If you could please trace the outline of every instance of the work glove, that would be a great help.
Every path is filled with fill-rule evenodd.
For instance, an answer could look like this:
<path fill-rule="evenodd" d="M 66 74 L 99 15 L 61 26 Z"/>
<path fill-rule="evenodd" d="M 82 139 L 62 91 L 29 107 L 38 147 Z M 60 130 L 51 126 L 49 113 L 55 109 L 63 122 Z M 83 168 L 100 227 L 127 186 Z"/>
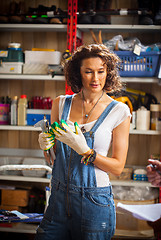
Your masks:
<path fill-rule="evenodd" d="M 51 132 L 47 133 L 47 132 L 40 133 L 39 136 L 38 141 L 41 149 L 45 151 L 49 150 L 50 148 L 54 146 L 55 142 L 54 139 L 55 141 L 55 136 L 53 132 L 52 133 L 52 129 Z"/>
<path fill-rule="evenodd" d="M 63 120 L 61 120 L 61 126 L 56 122 L 54 122 L 51 126 L 53 131 L 55 135 L 55 138 L 64 143 L 65 144 L 66 144 L 79 154 L 82 155 L 88 152 L 90 149 L 82 132 L 81 131 L 80 127 L 78 125 L 76 121 L 74 124 L 75 128 L 75 132 L 73 132 L 66 122 Z"/>

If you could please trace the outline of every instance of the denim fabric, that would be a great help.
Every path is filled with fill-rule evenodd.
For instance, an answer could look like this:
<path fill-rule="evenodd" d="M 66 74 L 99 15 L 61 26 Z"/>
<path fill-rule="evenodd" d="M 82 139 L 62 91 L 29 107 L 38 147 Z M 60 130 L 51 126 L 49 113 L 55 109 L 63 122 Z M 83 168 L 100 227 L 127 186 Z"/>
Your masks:
<path fill-rule="evenodd" d="M 44 215 L 44 217 L 37 230 L 36 240 L 109 240 L 113 236 L 115 229 L 115 209 L 112 192 L 112 186 L 104 187 L 97 187 L 94 166 L 92 163 L 88 165 L 81 164 L 81 156 L 79 155 L 69 147 L 61 142 L 57 141 L 56 158 L 53 169 L 52 186 L 51 194 L 48 207 Z M 94 141 L 94 133 L 111 110 L 117 103 L 116 101 L 112 101 L 107 107 L 96 122 L 91 131 L 84 134 L 89 147 L 93 149 Z M 72 97 L 70 96 L 66 98 L 62 119 L 66 120 L 69 112 Z"/>
<path fill-rule="evenodd" d="M 59 182 L 52 180 L 52 192 L 49 205 L 42 221 L 37 231 L 36 240 L 72 240 L 105 240 L 111 239 L 114 233 L 115 227 L 115 208 L 113 199 L 112 194 L 112 186 L 101 188 L 80 188 L 73 185 L 69 185 L 67 186 Z"/>

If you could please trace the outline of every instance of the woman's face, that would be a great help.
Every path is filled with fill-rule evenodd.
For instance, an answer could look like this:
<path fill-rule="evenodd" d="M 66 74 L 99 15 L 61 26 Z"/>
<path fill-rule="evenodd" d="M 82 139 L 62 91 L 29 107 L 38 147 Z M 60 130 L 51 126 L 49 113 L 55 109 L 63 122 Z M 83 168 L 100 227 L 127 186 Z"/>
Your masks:
<path fill-rule="evenodd" d="M 82 81 L 83 88 L 85 88 L 85 89 L 93 92 L 97 92 L 101 91 L 104 87 L 106 81 L 107 71 L 106 65 L 102 59 L 98 57 L 91 57 L 93 58 L 88 58 L 83 60 L 81 65 L 80 70 Z"/>

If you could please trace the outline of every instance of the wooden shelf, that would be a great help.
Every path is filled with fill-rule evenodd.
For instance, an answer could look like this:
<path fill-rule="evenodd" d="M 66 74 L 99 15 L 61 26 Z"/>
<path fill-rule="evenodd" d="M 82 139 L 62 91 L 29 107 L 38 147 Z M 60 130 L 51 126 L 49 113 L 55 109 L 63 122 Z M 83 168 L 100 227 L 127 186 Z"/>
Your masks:
<path fill-rule="evenodd" d="M 14 130 L 21 131 L 41 131 L 41 128 L 40 127 L 36 128 L 33 126 L 21 126 L 5 125 L 0 125 L 0 130 L 12 130 L 16 131 Z M 159 135 L 161 134 L 160 131 L 150 130 L 142 131 L 144 130 L 130 130 L 130 134 L 134 134 L 147 135 Z"/>
<path fill-rule="evenodd" d="M 16 181 L 25 182 L 45 183 L 49 184 L 50 183 L 50 179 L 46 178 L 32 177 L 17 176 L 11 175 L 0 175 L 0 180 L 12 181 Z M 141 187 L 155 187 L 153 186 L 148 182 L 146 181 L 141 181 L 125 180 L 111 180 L 111 185 L 114 186 L 128 186 L 132 187 L 130 186 Z"/>
<path fill-rule="evenodd" d="M 152 78 L 148 77 L 121 77 L 122 82 L 129 83 L 155 83 L 155 84 L 159 83 L 159 79 L 155 77 L 150 77 Z"/>
<path fill-rule="evenodd" d="M 151 185 L 152 184 L 146 181 L 141 181 L 127 180 L 111 180 L 111 185 L 114 186 L 128 186 L 132 187 L 130 186 L 141 187 L 155 187 Z"/>
<path fill-rule="evenodd" d="M 62 32 L 66 32 L 67 30 L 67 25 L 65 24 L 15 24 L 10 23 L 8 24 L 0 24 L 0 31 L 19 31 L 23 32 L 32 31 L 36 32 L 34 31 L 40 32 L 44 31 L 46 32 L 51 31 Z"/>
<path fill-rule="evenodd" d="M 65 79 L 64 75 L 56 75 L 53 77 L 50 75 L 38 75 L 34 74 L 36 75 L 24 74 L 0 74 L 0 79 L 16 80 L 43 80 L 58 81 L 65 81 Z"/>
<path fill-rule="evenodd" d="M 22 176 L 8 175 L 0 175 L 0 180 L 13 181 L 28 182 L 42 183 L 46 183 L 48 184 L 50 183 L 50 179 L 46 178 L 34 177 L 26 177 Z"/>
<path fill-rule="evenodd" d="M 151 25 L 131 25 L 107 24 L 77 24 L 77 28 L 82 31 L 84 32 L 88 32 L 91 28 L 93 31 L 97 31 L 101 30 L 105 32 L 113 32 L 117 31 L 121 32 L 128 31 L 132 32 L 136 32 L 140 31 L 141 32 L 145 31 L 150 32 L 159 31 L 161 30 L 161 26 Z"/>
<path fill-rule="evenodd" d="M 161 26 L 151 25 L 133 25 L 105 24 L 77 24 L 77 29 L 83 31 L 89 31 L 89 29 L 91 29 L 95 31 L 99 31 L 100 30 L 108 32 L 111 31 L 115 32 L 116 31 L 122 31 L 120 32 L 127 31 L 131 31 L 135 32 L 139 31 L 143 32 L 144 31 L 150 32 L 159 31 L 161 30 Z M 40 32 L 45 31 L 45 32 L 49 31 L 66 32 L 67 30 L 67 25 L 65 24 L 16 24 L 9 23 L 5 24 L 0 24 L 0 31 L 19 31 L 23 32 L 30 31 L 38 31 Z"/>
<path fill-rule="evenodd" d="M 0 79 L 17 80 L 42 80 L 59 81 L 65 81 L 65 79 L 64 75 L 55 75 L 52 79 L 52 76 L 50 75 L 40 75 L 20 74 L 0 74 Z M 147 78 L 149 77 L 121 77 L 121 79 L 123 82 L 132 83 L 158 83 L 159 79 L 155 77 Z"/>
<path fill-rule="evenodd" d="M 39 223 L 35 224 L 22 223 L 18 223 L 14 224 L 15 223 L 10 223 L 10 227 L 0 227 L 0 232 L 18 233 L 22 233 L 35 234 L 36 232 L 37 226 L 38 228 Z"/>
<path fill-rule="evenodd" d="M 37 127 L 37 128 L 33 126 L 20 126 L 6 125 L 0 125 L 0 130 L 12 130 L 16 131 L 14 130 L 21 131 L 42 131 L 40 127 Z"/>

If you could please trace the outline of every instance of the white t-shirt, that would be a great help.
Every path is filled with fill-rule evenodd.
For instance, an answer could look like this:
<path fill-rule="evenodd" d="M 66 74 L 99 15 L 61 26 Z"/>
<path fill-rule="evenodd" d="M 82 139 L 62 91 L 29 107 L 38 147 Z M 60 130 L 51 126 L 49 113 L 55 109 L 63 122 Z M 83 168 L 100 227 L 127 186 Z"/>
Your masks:
<path fill-rule="evenodd" d="M 112 132 L 114 128 L 115 128 L 124 121 L 127 117 L 131 117 L 130 111 L 128 106 L 122 102 L 118 102 L 118 104 L 116 104 L 97 129 L 95 133 L 94 143 L 94 147 L 95 151 L 103 156 L 107 156 L 110 147 L 112 142 Z M 96 178 L 97 186 L 98 187 L 104 187 L 109 186 L 110 183 L 108 173 L 103 171 L 95 166 L 94 165 Z M 61 120 L 61 118 L 63 111 L 66 96 L 62 95 L 60 96 L 59 107 L 59 120 Z M 80 124 L 79 123 L 80 129 L 83 125 L 87 133 L 92 128 L 97 120 L 84 124 Z M 74 132 L 74 123 L 69 120 L 70 112 L 70 108 L 69 111 L 68 116 L 66 122 Z M 111 100 L 113 100 L 112 97 Z"/>

